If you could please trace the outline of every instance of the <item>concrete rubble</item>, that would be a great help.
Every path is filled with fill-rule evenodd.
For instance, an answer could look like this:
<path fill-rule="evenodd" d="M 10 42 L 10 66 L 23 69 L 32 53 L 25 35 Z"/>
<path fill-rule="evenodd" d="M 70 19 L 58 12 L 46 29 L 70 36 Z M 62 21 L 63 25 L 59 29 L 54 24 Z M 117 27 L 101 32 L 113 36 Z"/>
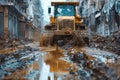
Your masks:
<path fill-rule="evenodd" d="M 30 46 L 25 46 L 24 48 L 16 51 L 12 53 L 6 54 L 0 54 L 0 79 L 4 79 L 3 78 L 10 75 L 18 70 L 21 70 L 24 69 L 22 70 L 26 69 L 27 66 L 35 62 L 36 61 L 38 61 L 40 57 L 40 54 L 39 49 L 28 47 Z M 35 71 L 31 72 L 29 73 L 31 74 L 35 73 L 33 72 Z"/>
<path fill-rule="evenodd" d="M 118 32 L 114 34 L 113 35 L 108 37 L 104 37 L 97 35 L 93 35 L 90 40 L 90 46 L 93 47 L 98 48 L 102 50 L 111 51 L 109 52 L 114 52 L 119 55 L 120 55 L 120 32 Z"/>
<path fill-rule="evenodd" d="M 69 47 L 69 45 L 65 47 L 64 47 L 67 51 L 66 50 L 65 55 L 68 55 L 63 57 L 65 58 L 60 58 L 67 61 L 71 63 L 74 63 L 72 64 L 76 66 L 74 67 L 70 67 L 69 70 L 69 74 L 71 75 L 67 76 L 69 75 L 64 76 L 62 80 L 68 80 L 66 79 L 70 78 L 70 80 L 118 80 L 120 79 L 120 75 L 118 74 L 116 74 L 115 69 L 108 66 L 107 64 L 111 63 L 110 61 L 111 59 L 115 60 L 112 62 L 115 63 L 119 58 L 119 56 L 111 55 L 108 54 L 100 56 L 96 54 L 97 55 L 90 55 L 83 51 L 78 51 L 75 49 L 71 47 Z M 107 59 L 108 61 L 107 63 L 106 61 Z M 105 62 L 104 60 L 105 59 Z"/>
<path fill-rule="evenodd" d="M 73 46 L 77 46 L 81 47 L 89 45 L 89 38 L 87 37 L 83 37 L 85 36 L 81 35 L 81 32 L 77 31 L 75 32 L 73 32 L 71 38 L 70 36 L 67 40 L 67 38 L 64 40 L 58 40 L 57 44 L 59 44 L 57 45 L 62 47 L 68 45 L 66 46 L 70 45 Z"/>
<path fill-rule="evenodd" d="M 5 48 L 15 47 L 19 45 L 20 43 L 19 44 L 17 38 L 16 40 L 14 39 L 15 40 L 11 39 L 6 39 L 8 40 L 1 38 L 0 39 L 0 48 L 1 50 Z"/>
<path fill-rule="evenodd" d="M 62 53 L 64 53 L 63 57 L 60 57 L 60 60 L 63 60 L 67 62 L 72 64 L 72 66 L 71 67 L 67 67 L 67 69 L 69 72 L 69 74 L 65 74 L 61 77 L 59 78 L 63 78 L 60 80 L 97 80 L 95 79 L 102 80 L 118 80 L 120 79 L 120 75 L 118 74 L 116 74 L 116 69 L 109 66 L 107 64 L 116 63 L 116 61 L 120 60 L 120 59 L 119 55 L 112 55 L 108 53 L 104 53 L 103 55 L 98 55 L 100 51 L 97 52 L 93 49 L 92 48 L 90 52 L 89 49 L 88 49 L 84 47 L 85 51 L 78 47 L 79 49 L 79 50 L 74 47 L 70 44 L 65 44 L 65 45 L 61 47 L 65 52 Z M 24 46 L 23 48 L 10 53 L 4 54 L 1 53 L 0 56 L 0 79 L 2 79 L 6 77 L 11 75 L 13 73 L 20 69 L 27 71 L 27 69 L 28 65 L 32 64 L 37 61 L 40 63 L 42 62 L 40 61 L 39 60 L 40 56 L 41 55 L 39 51 L 38 47 L 30 47 L 30 45 L 26 45 L 28 46 Z M 27 75 L 26 75 L 23 77 L 29 80 L 39 80 L 40 76 L 42 73 L 40 69 L 40 71 L 35 69 L 34 71 L 31 67 L 30 70 Z M 56 51 L 54 55 L 56 54 L 57 55 L 54 57 L 58 57 L 58 54 L 59 54 L 58 51 Z M 88 54 L 88 52 L 90 53 L 94 53 L 92 54 Z M 51 57 L 50 55 L 47 56 Z M 57 59 L 53 60 L 55 61 Z M 62 63 L 62 62 L 63 61 L 59 62 Z M 44 76 L 42 75 L 43 77 L 44 79 Z M 50 62 L 52 63 L 51 60 Z M 53 72 L 56 73 L 58 72 Z M 98 40 L 100 40 L 99 38 Z M 44 71 L 43 69 L 42 71 Z M 92 51 L 94 52 L 91 52 Z M 55 64 L 54 65 L 55 67 Z"/>
<path fill-rule="evenodd" d="M 1 38 L 0 36 L 0 50 L 6 49 L 9 48 L 15 48 L 21 45 L 23 45 L 33 42 L 32 40 L 23 40 L 13 39 L 7 38 L 9 39 Z"/>

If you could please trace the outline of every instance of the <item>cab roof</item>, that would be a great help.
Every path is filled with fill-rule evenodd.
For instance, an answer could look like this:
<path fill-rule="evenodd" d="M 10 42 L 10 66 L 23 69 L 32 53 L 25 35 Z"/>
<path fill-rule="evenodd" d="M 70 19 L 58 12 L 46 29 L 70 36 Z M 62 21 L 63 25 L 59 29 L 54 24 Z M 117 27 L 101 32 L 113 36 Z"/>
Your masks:
<path fill-rule="evenodd" d="M 51 2 L 52 7 L 53 6 L 58 5 L 70 5 L 79 6 L 79 2 Z"/>

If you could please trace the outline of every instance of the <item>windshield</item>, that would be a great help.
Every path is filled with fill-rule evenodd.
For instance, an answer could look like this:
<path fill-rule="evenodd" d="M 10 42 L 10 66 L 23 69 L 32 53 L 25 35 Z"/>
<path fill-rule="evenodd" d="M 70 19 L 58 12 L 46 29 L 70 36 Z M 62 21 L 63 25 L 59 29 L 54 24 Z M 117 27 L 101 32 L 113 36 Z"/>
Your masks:
<path fill-rule="evenodd" d="M 59 5 L 55 6 L 55 17 L 62 16 L 74 16 L 75 14 L 75 6 L 71 5 Z"/>

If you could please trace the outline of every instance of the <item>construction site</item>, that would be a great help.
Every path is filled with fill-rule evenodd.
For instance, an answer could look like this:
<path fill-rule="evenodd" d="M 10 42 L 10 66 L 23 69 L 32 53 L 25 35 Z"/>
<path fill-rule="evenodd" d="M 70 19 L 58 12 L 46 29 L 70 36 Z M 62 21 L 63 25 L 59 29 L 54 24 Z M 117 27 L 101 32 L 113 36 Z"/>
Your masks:
<path fill-rule="evenodd" d="M 120 0 L 0 0 L 0 80 L 120 80 Z"/>

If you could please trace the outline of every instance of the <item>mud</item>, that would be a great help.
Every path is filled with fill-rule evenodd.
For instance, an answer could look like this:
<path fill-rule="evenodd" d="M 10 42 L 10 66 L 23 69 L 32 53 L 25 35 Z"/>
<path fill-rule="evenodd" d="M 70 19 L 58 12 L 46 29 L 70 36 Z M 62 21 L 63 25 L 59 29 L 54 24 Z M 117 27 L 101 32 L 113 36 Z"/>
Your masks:
<path fill-rule="evenodd" d="M 67 72 L 68 74 L 68 69 L 71 65 L 72 64 L 65 61 L 60 59 L 60 58 L 64 56 L 63 51 L 64 50 L 59 50 L 61 49 L 53 51 L 47 52 L 49 53 L 45 56 L 45 60 L 46 64 L 50 65 L 50 71 L 53 72 L 60 72 L 64 73 Z"/>

